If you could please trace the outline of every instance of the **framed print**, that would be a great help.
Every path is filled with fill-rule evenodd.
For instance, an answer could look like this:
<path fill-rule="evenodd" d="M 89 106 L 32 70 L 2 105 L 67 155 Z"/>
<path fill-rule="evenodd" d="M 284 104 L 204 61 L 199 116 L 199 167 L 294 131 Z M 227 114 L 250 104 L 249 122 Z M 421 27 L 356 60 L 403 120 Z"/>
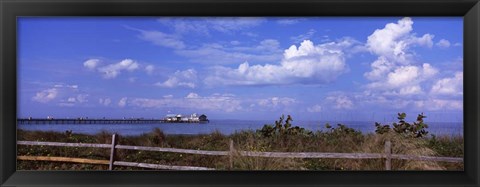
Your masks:
<path fill-rule="evenodd" d="M 479 8 L 478 1 L 452 1 L 372 2 L 352 1 L 338 2 L 316 1 L 283 2 L 277 1 L 244 2 L 228 1 L 104 1 L 92 2 L 74 0 L 53 2 L 3 1 L 1 5 L 2 17 L 1 120 L 1 184 L 8 186 L 55 185 L 155 185 L 159 186 L 192 185 L 311 185 L 330 186 L 387 185 L 478 186 L 478 134 L 478 86 Z"/>

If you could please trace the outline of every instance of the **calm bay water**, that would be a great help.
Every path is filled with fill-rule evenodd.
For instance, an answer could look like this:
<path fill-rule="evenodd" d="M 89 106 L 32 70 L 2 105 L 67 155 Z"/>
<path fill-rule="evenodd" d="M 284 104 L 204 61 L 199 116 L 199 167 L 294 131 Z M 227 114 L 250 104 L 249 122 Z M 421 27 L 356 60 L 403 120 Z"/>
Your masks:
<path fill-rule="evenodd" d="M 19 124 L 17 128 L 24 130 L 32 130 L 47 131 L 64 132 L 67 130 L 71 130 L 75 133 L 90 134 L 95 134 L 104 130 L 110 132 L 128 136 L 131 135 L 138 135 L 150 132 L 155 128 L 160 128 L 165 134 L 205 134 L 210 133 L 216 130 L 224 134 L 231 134 L 236 131 L 247 130 L 254 130 L 262 128 L 264 124 L 272 124 L 272 121 L 231 120 L 210 120 L 210 123 L 203 124 L 187 123 L 174 123 L 152 124 Z M 297 121 L 292 125 L 296 125 L 312 131 L 322 130 L 325 131 L 325 123 L 329 123 L 335 127 L 337 123 L 345 124 L 349 127 L 359 130 L 365 133 L 375 132 L 374 122 L 342 122 L 320 121 Z M 463 123 L 447 122 L 426 122 L 429 126 L 428 130 L 430 134 L 441 135 L 463 135 Z"/>

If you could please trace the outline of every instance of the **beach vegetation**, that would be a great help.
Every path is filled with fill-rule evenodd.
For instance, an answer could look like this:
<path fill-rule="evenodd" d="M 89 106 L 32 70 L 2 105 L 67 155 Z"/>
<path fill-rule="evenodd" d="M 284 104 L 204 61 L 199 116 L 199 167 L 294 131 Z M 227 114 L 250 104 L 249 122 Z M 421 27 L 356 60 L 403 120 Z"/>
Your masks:
<path fill-rule="evenodd" d="M 218 131 L 207 134 L 189 135 L 170 135 L 157 128 L 148 133 L 136 136 L 125 136 L 119 135 L 118 144 L 127 145 L 217 151 L 228 151 L 230 141 L 234 141 L 233 169 L 230 165 L 228 156 L 218 156 L 132 150 L 117 150 L 116 159 L 121 161 L 183 166 L 193 166 L 214 168 L 220 170 L 383 170 L 386 162 L 382 159 L 361 159 L 311 158 L 302 159 L 296 158 L 282 158 L 248 157 L 241 155 L 239 151 L 268 152 L 313 152 L 336 153 L 383 153 L 385 141 L 392 141 L 392 154 L 401 154 L 423 156 L 464 157 L 463 136 L 426 136 L 428 127 L 423 121 L 424 115 L 420 114 L 415 122 L 410 124 L 404 121 L 406 114 L 400 113 L 398 117 L 400 122 L 393 124 L 393 128 L 377 125 L 376 133 L 363 133 L 344 124 L 337 124 L 335 128 L 329 124 L 325 124 L 325 130 L 310 131 L 294 125 L 292 117 L 283 115 L 272 125 L 266 125 L 257 130 L 242 130 L 229 135 L 225 135 Z M 51 132 L 18 130 L 17 140 L 81 143 L 111 144 L 112 133 L 105 131 L 92 135 L 79 134 L 71 131 L 63 132 Z M 110 153 L 110 149 L 94 148 L 37 146 L 17 145 L 17 155 L 69 157 L 108 160 Z M 107 170 L 109 165 L 97 165 L 39 161 L 19 161 L 17 163 L 17 170 Z M 392 159 L 392 170 L 463 170 L 463 163 L 451 163 Z M 149 170 L 144 168 L 122 167 L 115 167 L 119 170 Z"/>

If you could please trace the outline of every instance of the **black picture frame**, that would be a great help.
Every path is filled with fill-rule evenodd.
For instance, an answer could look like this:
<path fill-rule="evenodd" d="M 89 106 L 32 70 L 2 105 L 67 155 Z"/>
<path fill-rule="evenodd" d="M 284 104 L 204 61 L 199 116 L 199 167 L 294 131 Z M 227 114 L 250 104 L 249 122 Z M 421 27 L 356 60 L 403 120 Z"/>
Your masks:
<path fill-rule="evenodd" d="M 480 4 L 478 0 L 411 0 L 407 1 L 397 0 L 343 0 L 339 1 L 329 0 L 301 0 L 297 1 L 263 0 L 252 1 L 248 0 L 139 0 L 99 0 L 95 1 L 61 0 L 0 0 L 1 31 L 0 38 L 1 45 L 0 90 L 0 185 L 5 186 L 139 186 L 256 186 L 264 185 L 279 186 L 462 186 L 480 186 L 480 151 L 479 147 L 480 139 L 479 117 L 480 95 L 479 91 L 480 55 Z M 16 19 L 20 16 L 464 16 L 464 109 L 465 171 L 391 171 L 387 172 L 375 171 L 314 172 L 310 171 L 189 171 L 22 171 L 16 171 L 16 101 L 17 97 L 16 42 Z"/>

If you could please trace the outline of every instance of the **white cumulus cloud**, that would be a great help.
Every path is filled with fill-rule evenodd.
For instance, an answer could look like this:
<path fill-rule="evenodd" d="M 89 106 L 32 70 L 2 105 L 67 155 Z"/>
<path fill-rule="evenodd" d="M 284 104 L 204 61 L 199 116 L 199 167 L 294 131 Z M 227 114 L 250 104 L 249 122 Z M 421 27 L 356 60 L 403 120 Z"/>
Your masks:
<path fill-rule="evenodd" d="M 157 86 L 170 88 L 179 87 L 183 87 L 194 88 L 196 87 L 197 79 L 197 72 L 193 69 L 188 69 L 184 71 L 177 71 L 172 75 L 165 81 L 163 82 L 157 82 L 155 85 Z"/>
<path fill-rule="evenodd" d="M 437 81 L 433 86 L 431 90 L 431 93 L 437 95 L 445 95 L 456 96 L 463 95 L 463 72 L 456 72 L 454 77 L 448 78 L 444 78 Z"/>
<path fill-rule="evenodd" d="M 354 106 L 353 100 L 348 97 L 344 95 L 336 95 L 334 96 L 329 96 L 326 98 L 327 102 L 331 103 L 333 104 L 333 108 L 338 109 L 352 109 Z"/>
<path fill-rule="evenodd" d="M 364 73 L 364 77 L 372 82 L 367 83 L 366 88 L 374 91 L 378 91 L 385 95 L 408 96 L 423 94 L 425 87 L 424 83 L 428 82 L 438 74 L 439 70 L 428 63 L 424 63 L 420 64 L 415 61 L 415 53 L 410 49 L 414 46 L 419 46 L 432 47 L 433 43 L 433 35 L 429 34 L 425 34 L 421 37 L 417 37 L 413 30 L 413 20 L 407 17 L 399 20 L 397 23 L 387 23 L 384 28 L 375 30 L 368 38 L 366 46 L 370 52 L 378 56 L 376 60 L 371 65 L 371 71 Z"/>
<path fill-rule="evenodd" d="M 283 60 L 278 64 L 251 65 L 247 62 L 241 64 L 235 69 L 218 66 L 212 69 L 212 74 L 205 79 L 206 84 L 211 85 L 216 85 L 220 84 L 227 85 L 264 85 L 287 84 L 297 83 L 300 84 L 321 84 L 328 83 L 334 80 L 343 73 L 347 71 L 347 66 L 345 62 L 345 56 L 343 50 L 353 45 L 352 39 L 345 39 L 341 41 L 326 43 L 318 45 L 314 45 L 312 41 L 306 40 L 298 46 L 293 45 L 288 49 L 284 51 Z"/>
<path fill-rule="evenodd" d="M 58 105 L 63 107 L 64 106 L 70 107 L 75 106 L 81 106 L 88 103 L 89 94 L 80 89 L 79 85 L 74 84 L 58 83 L 54 83 L 48 88 L 42 90 L 36 93 L 32 98 L 32 100 L 37 102 L 44 103 L 53 102 Z"/>
<path fill-rule="evenodd" d="M 100 60 L 98 59 L 90 59 L 88 60 L 83 63 L 84 67 L 89 68 L 87 69 L 93 70 L 97 67 L 100 62 Z"/>
<path fill-rule="evenodd" d="M 147 74 L 152 74 L 154 72 L 155 68 L 156 67 L 152 65 L 148 65 L 145 67 L 145 72 L 146 70 Z"/>
<path fill-rule="evenodd" d="M 378 59 L 371 64 L 371 69 L 373 69 L 369 72 L 367 72 L 363 75 L 368 79 L 373 81 L 376 80 L 380 80 L 384 79 L 387 74 L 394 68 L 395 68 L 395 64 L 387 59 L 386 57 L 380 56 Z"/>
<path fill-rule="evenodd" d="M 397 87 L 404 86 L 409 84 L 420 76 L 419 68 L 416 66 L 400 66 L 402 67 L 398 67 L 395 71 L 389 73 L 387 78 L 386 85 L 387 86 Z"/>
<path fill-rule="evenodd" d="M 109 79 L 117 77 L 122 71 L 133 71 L 139 68 L 139 64 L 135 61 L 131 59 L 125 59 L 115 64 L 111 64 L 103 67 L 98 68 L 98 71 L 102 73 L 104 78 Z"/>
<path fill-rule="evenodd" d="M 200 96 L 198 94 L 194 93 L 189 93 L 185 98 L 189 99 L 193 99 L 200 98 Z"/>
<path fill-rule="evenodd" d="M 38 102 L 45 103 L 50 101 L 56 98 L 58 94 L 58 89 L 54 88 L 49 89 L 43 90 L 41 91 L 36 93 L 34 97 L 32 97 L 33 100 Z"/>
<path fill-rule="evenodd" d="M 104 106 L 109 106 L 111 102 L 111 99 L 109 98 L 104 98 L 106 99 L 100 98 L 99 100 L 99 104 L 103 105 Z"/>
<path fill-rule="evenodd" d="M 120 99 L 118 103 L 118 106 L 121 107 L 125 107 L 127 103 L 127 97 L 124 97 Z"/>
<path fill-rule="evenodd" d="M 451 43 L 447 40 L 445 39 L 441 39 L 440 41 L 435 44 L 437 46 L 441 48 L 446 48 L 450 47 Z"/>
<path fill-rule="evenodd" d="M 383 93 L 389 94 L 402 95 L 407 95 L 418 94 L 423 92 L 422 88 L 420 87 L 421 83 L 429 79 L 437 74 L 438 70 L 427 63 L 425 63 L 420 67 L 414 65 L 400 66 L 394 68 L 389 72 L 387 71 L 378 76 L 381 77 L 383 74 L 384 78 L 382 79 L 380 78 L 375 81 L 367 85 L 367 88 L 372 89 L 379 91 L 387 91 Z M 371 77 L 371 75 L 367 75 Z"/>
<path fill-rule="evenodd" d="M 88 102 L 88 98 L 89 94 L 78 94 L 76 98 L 76 99 L 79 103 L 83 103 Z"/>
<path fill-rule="evenodd" d="M 60 106 L 65 107 L 69 107 L 78 106 L 78 104 L 85 103 L 89 101 L 87 99 L 89 95 L 87 94 L 78 94 L 75 96 L 71 96 L 66 99 L 61 99 L 58 104 Z M 65 90 L 64 91 L 65 93 Z"/>
<path fill-rule="evenodd" d="M 384 28 L 375 30 L 372 34 L 368 37 L 366 47 L 373 53 L 387 58 L 398 62 L 408 63 L 408 62 L 413 55 L 409 52 L 409 48 L 414 45 L 417 45 L 430 47 L 434 44 L 432 40 L 434 36 L 430 34 L 425 34 L 421 37 L 416 37 L 414 33 L 411 33 L 413 29 L 413 22 L 411 18 L 406 17 L 400 20 L 396 23 L 390 23 L 386 24 Z"/>

